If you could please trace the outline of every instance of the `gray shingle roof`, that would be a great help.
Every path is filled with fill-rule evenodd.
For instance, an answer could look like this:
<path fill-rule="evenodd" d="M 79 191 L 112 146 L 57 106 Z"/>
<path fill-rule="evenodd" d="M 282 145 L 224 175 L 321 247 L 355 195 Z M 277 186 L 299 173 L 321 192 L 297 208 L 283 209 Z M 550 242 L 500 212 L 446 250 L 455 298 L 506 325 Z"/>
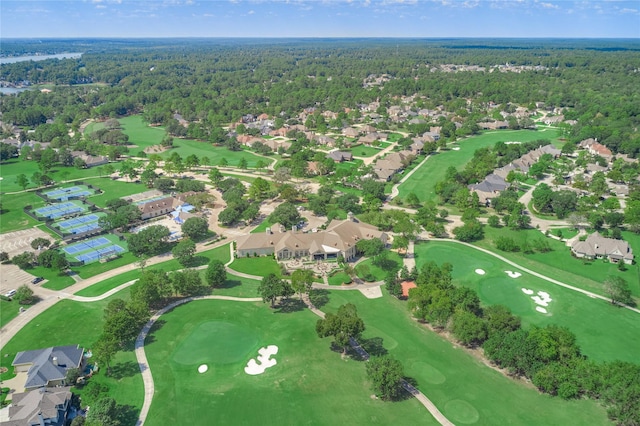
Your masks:
<path fill-rule="evenodd" d="M 24 387 L 28 389 L 45 386 L 51 381 L 60 380 L 64 379 L 67 369 L 80 367 L 84 350 L 77 345 L 75 346 L 61 346 L 35 350 L 19 352 L 14 359 L 12 366 L 32 364 L 27 373 L 27 380 Z"/>

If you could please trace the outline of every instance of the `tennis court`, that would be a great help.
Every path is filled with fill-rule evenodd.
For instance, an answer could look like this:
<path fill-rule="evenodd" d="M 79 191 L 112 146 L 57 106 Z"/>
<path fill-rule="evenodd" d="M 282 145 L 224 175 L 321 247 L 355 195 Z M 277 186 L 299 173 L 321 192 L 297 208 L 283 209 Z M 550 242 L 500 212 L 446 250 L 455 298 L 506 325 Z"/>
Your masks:
<path fill-rule="evenodd" d="M 79 197 L 92 195 L 96 192 L 83 185 L 76 186 L 65 188 L 61 188 L 46 192 L 43 193 L 47 198 L 55 200 L 62 200 L 66 201 L 70 198 L 79 198 Z"/>
<path fill-rule="evenodd" d="M 138 205 L 142 204 L 167 198 L 167 195 L 160 195 L 162 196 L 158 196 L 151 198 L 145 199 L 135 202 L 136 205 Z"/>
<path fill-rule="evenodd" d="M 32 211 L 38 216 L 45 217 L 52 219 L 56 219 L 69 215 L 73 214 L 87 211 L 87 208 L 79 202 L 67 201 L 69 202 L 58 203 L 54 204 L 44 207 L 38 208 Z"/>
<path fill-rule="evenodd" d="M 87 263 L 93 262 L 105 258 L 123 253 L 127 251 L 127 247 L 126 242 L 120 240 L 115 235 L 109 234 L 75 243 L 63 248 L 64 252 L 68 254 L 70 260 L 75 260 Z"/>
<path fill-rule="evenodd" d="M 97 221 L 100 217 L 94 214 L 83 216 L 66 220 L 56 224 L 62 229 L 72 228 L 83 224 Z"/>

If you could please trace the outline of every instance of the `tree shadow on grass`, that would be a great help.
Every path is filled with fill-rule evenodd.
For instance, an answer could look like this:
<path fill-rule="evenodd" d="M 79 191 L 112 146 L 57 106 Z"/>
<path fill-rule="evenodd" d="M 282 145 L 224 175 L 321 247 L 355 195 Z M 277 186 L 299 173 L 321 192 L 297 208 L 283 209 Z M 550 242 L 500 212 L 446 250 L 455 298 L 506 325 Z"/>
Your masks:
<path fill-rule="evenodd" d="M 276 313 L 288 313 L 303 311 L 306 307 L 305 303 L 301 300 L 297 299 L 286 299 L 280 301 L 277 307 Z"/>
<path fill-rule="evenodd" d="M 383 345 L 383 339 L 379 337 L 374 337 L 369 339 L 360 339 L 360 344 L 363 349 L 371 356 L 382 356 L 387 354 L 388 352 Z"/>
<path fill-rule="evenodd" d="M 111 366 L 111 370 L 109 376 L 114 379 L 119 380 L 126 377 L 131 377 L 135 375 L 141 373 L 137 362 L 132 361 L 128 361 L 120 363 Z"/>
<path fill-rule="evenodd" d="M 117 407 L 118 409 L 118 420 L 120 425 L 125 426 L 133 426 L 137 424 L 138 419 L 139 415 L 139 411 L 137 408 L 130 405 L 119 405 L 119 403 Z"/>
<path fill-rule="evenodd" d="M 188 267 L 197 267 L 201 266 L 206 265 L 208 264 L 210 260 L 207 257 L 203 256 L 194 256 L 191 260 L 188 265 Z"/>
<path fill-rule="evenodd" d="M 319 309 L 326 305 L 329 301 L 329 297 L 330 291 L 323 289 L 314 289 L 309 293 L 310 300 L 315 307 Z"/>
<path fill-rule="evenodd" d="M 242 282 L 238 280 L 231 280 L 227 279 L 221 286 L 215 288 L 222 289 L 230 289 L 242 285 Z"/>
<path fill-rule="evenodd" d="M 410 399 L 415 397 L 415 395 L 405 389 L 403 392 L 399 392 L 399 394 L 392 400 L 395 401 L 402 401 Z M 406 376 L 402 378 L 410 385 L 414 388 L 419 391 L 418 388 L 418 384 L 417 380 L 411 377 L 406 377 Z"/>

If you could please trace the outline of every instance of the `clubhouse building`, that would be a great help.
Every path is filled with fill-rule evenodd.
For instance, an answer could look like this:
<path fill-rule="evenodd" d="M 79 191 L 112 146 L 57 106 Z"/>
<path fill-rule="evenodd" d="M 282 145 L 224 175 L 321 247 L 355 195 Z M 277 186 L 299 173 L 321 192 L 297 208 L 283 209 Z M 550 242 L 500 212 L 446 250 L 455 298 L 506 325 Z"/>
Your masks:
<path fill-rule="evenodd" d="M 352 260 L 356 255 L 356 243 L 360 240 L 377 238 L 386 244 L 388 239 L 387 234 L 378 230 L 375 226 L 358 222 L 350 214 L 350 219 L 344 220 L 333 220 L 324 231 L 308 233 L 302 233 L 295 230 L 289 231 L 283 230 L 280 226 L 275 225 L 264 233 L 246 235 L 236 240 L 236 257 L 262 256 L 275 254 L 275 258 L 280 261 L 290 259 L 306 257 L 315 260 L 335 259 L 341 255 L 346 260 Z"/>

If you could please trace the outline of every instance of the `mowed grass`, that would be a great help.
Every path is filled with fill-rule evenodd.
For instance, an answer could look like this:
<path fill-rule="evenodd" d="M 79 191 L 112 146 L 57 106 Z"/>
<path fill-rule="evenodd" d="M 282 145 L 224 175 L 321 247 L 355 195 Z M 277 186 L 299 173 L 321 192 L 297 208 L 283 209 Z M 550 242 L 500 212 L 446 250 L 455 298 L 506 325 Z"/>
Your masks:
<path fill-rule="evenodd" d="M 359 277 L 364 279 L 362 272 L 362 266 L 368 267 L 370 272 L 373 276 L 375 278 L 374 281 L 379 281 L 384 280 L 388 273 L 388 269 L 378 266 L 373 263 L 373 259 L 369 258 L 359 263 L 356 267 L 356 271 Z M 390 263 L 392 262 L 396 264 L 398 270 L 402 267 L 403 263 L 402 257 L 398 253 L 393 251 L 388 251 L 388 259 Z"/>
<path fill-rule="evenodd" d="M 632 311 L 614 306 L 603 300 L 591 298 L 586 295 L 553 284 L 525 273 L 520 278 L 510 278 L 504 271 L 519 271 L 499 259 L 469 247 L 457 243 L 433 241 L 416 245 L 415 249 L 418 268 L 428 261 L 435 261 L 438 265 L 449 261 L 453 266 L 453 278 L 456 285 L 466 286 L 475 290 L 484 305 L 502 304 L 510 308 L 513 313 L 521 317 L 524 324 L 543 326 L 554 324 L 567 327 L 575 334 L 584 354 L 595 360 L 602 361 L 620 360 L 637 363 L 640 350 L 640 341 L 637 337 L 637 331 L 640 327 L 640 315 Z M 521 288 L 547 292 L 553 300 L 546 309 L 548 314 L 539 313 L 535 310 L 536 306 L 530 296 L 523 293 Z M 487 273 L 483 276 L 474 272 L 478 267 Z"/>
<path fill-rule="evenodd" d="M 193 154 L 199 158 L 208 157 L 212 166 L 218 166 L 223 158 L 227 161 L 228 165 L 237 167 L 243 157 L 246 161 L 249 168 L 255 168 L 256 164 L 261 160 L 268 163 L 269 159 L 257 156 L 247 150 L 235 151 L 231 151 L 223 147 L 213 146 L 211 143 L 185 139 L 174 138 L 174 148 L 159 155 L 163 158 L 168 158 L 173 152 L 177 152 L 183 158 Z M 122 131 L 129 136 L 129 143 L 138 146 L 130 149 L 134 154 L 149 146 L 156 145 L 160 143 L 165 135 L 164 127 L 149 127 L 147 123 L 143 121 L 142 116 L 135 115 L 119 119 L 122 126 Z"/>
<path fill-rule="evenodd" d="M 281 276 L 281 270 L 277 261 L 271 256 L 261 256 L 259 257 L 250 257 L 236 258 L 229 266 L 230 269 L 242 273 L 264 277 L 271 273 Z"/>
<path fill-rule="evenodd" d="M 541 139 L 553 140 L 558 138 L 558 130 L 545 129 L 536 131 L 530 130 L 519 130 L 515 131 L 505 130 L 488 132 L 459 141 L 460 150 L 446 150 L 435 154 L 424 163 L 409 179 L 399 186 L 399 197 L 403 199 L 411 192 L 415 193 L 421 202 L 432 200 L 436 202 L 435 184 L 444 179 L 447 168 L 451 166 L 461 170 L 464 166 L 473 156 L 476 150 L 484 147 L 491 146 L 500 141 L 515 141 L 526 142 Z"/>
<path fill-rule="evenodd" d="M 261 303 L 254 303 L 209 300 L 191 302 L 161 316 L 162 325 L 151 333 L 145 348 L 154 379 L 156 392 L 146 423 L 150 425 L 182 424 L 209 425 L 214 418 L 216 424 L 253 425 L 311 424 L 320 425 L 353 424 L 394 424 L 401 418 L 403 424 L 438 424 L 414 398 L 393 404 L 372 399 L 363 362 L 345 359 L 329 349 L 329 339 L 318 339 L 314 330 L 317 317 L 308 310 L 288 314 L 276 313 Z M 278 345 L 277 364 L 261 375 L 251 376 L 243 372 L 247 362 L 258 355 L 258 349 L 268 345 Z M 208 364 L 208 371 L 200 375 L 197 370 L 200 364 Z"/>
<path fill-rule="evenodd" d="M 627 265 L 626 271 L 620 271 L 617 265 L 600 259 L 592 261 L 583 261 L 572 256 L 570 249 L 564 242 L 545 237 L 541 232 L 533 229 L 516 231 L 505 228 L 493 228 L 486 226 L 484 239 L 474 244 L 491 250 L 523 266 L 555 279 L 592 292 L 607 296 L 602 283 L 610 276 L 619 276 L 626 280 L 634 296 L 640 298 L 640 274 L 637 265 Z M 546 253 L 535 252 L 531 254 L 503 252 L 496 249 L 494 241 L 502 236 L 511 238 L 521 245 L 526 241 L 530 244 L 537 239 L 544 239 L 553 250 Z M 630 243 L 635 252 L 640 252 L 640 237 L 630 232 L 623 232 L 623 238 Z"/>
<path fill-rule="evenodd" d="M 4 381 L 13 376 L 13 369 L 11 364 L 17 352 L 62 345 L 79 345 L 89 350 L 97 340 L 102 329 L 103 313 L 104 309 L 111 299 L 118 297 L 128 300 L 129 294 L 128 289 L 102 301 L 90 303 L 81 303 L 63 299 L 25 325 L 4 347 L 0 356 L 0 364 L 10 370 L 1 376 Z M 129 350 L 118 353 L 111 362 L 113 376 L 104 376 L 104 365 L 98 374 L 90 379 L 108 386 L 110 390 L 109 394 L 120 404 L 130 405 L 138 409 L 142 406 L 143 396 L 143 383 L 133 350 Z"/>
<path fill-rule="evenodd" d="M 36 220 L 24 213 L 23 207 L 29 205 L 36 207 L 43 207 L 45 204 L 44 200 L 32 192 L 27 192 L 16 194 L 2 194 L 2 211 L 0 214 L 0 233 L 5 233 L 30 228 L 42 222 Z"/>
<path fill-rule="evenodd" d="M 16 183 L 17 175 L 24 174 L 30 182 L 25 189 L 32 189 L 37 187 L 31 181 L 32 175 L 36 172 L 41 172 L 36 161 L 30 160 L 23 160 L 15 158 L 2 163 L 0 167 L 0 175 L 3 179 L 0 182 L 0 192 L 16 192 L 23 191 L 23 188 Z M 57 164 L 46 174 L 56 182 L 69 181 L 80 179 L 89 179 L 87 183 L 92 183 L 92 179 L 98 177 L 103 169 L 99 167 L 94 167 L 86 169 L 81 169 L 71 166 L 67 167 Z"/>
<path fill-rule="evenodd" d="M 9 322 L 18 315 L 20 306 L 18 302 L 14 300 L 10 301 L 4 300 L 0 300 L 0 327 L 2 327 Z M 26 305 L 25 308 L 29 308 Z"/>
<path fill-rule="evenodd" d="M 609 425 L 605 410 L 596 403 L 588 400 L 567 401 L 541 394 L 530 385 L 509 378 L 487 366 L 483 362 L 412 319 L 408 312 L 406 303 L 391 297 L 383 290 L 384 298 L 367 299 L 358 292 L 346 291 L 331 291 L 329 304 L 322 309 L 328 312 L 335 312 L 340 305 L 348 303 L 356 304 L 359 316 L 364 320 L 366 329 L 361 342 L 365 345 L 376 340 L 394 357 L 403 364 L 405 375 L 415 380 L 418 387 L 453 424 L 498 425 L 549 425 L 553 424 L 576 425 Z M 412 424 L 403 420 L 400 424 Z"/>

